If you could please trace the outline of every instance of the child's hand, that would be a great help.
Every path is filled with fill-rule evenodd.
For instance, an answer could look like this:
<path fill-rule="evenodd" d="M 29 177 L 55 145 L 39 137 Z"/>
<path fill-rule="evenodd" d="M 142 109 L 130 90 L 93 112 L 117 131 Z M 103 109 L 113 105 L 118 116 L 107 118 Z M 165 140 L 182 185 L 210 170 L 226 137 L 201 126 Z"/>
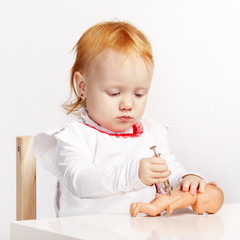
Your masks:
<path fill-rule="evenodd" d="M 168 167 L 166 164 L 165 160 L 159 157 L 152 157 L 150 158 L 144 158 L 140 160 L 139 167 L 139 177 L 140 179 L 145 185 L 150 186 L 156 183 L 160 183 L 166 181 L 171 173 L 168 169 Z"/>
<path fill-rule="evenodd" d="M 188 191 L 193 195 L 195 194 L 197 189 L 199 190 L 199 193 L 203 193 L 205 190 L 206 185 L 206 181 L 203 179 L 195 175 L 187 175 L 185 176 L 184 176 L 182 181 L 180 183 L 179 188 L 184 192 L 188 192 Z M 213 182 L 212 184 L 214 185 Z"/>

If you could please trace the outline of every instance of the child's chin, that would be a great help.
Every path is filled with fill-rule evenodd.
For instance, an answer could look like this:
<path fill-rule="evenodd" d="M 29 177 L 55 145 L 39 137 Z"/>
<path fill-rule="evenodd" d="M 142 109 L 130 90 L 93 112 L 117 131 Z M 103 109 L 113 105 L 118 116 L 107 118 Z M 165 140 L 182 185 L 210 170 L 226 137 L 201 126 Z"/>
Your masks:
<path fill-rule="evenodd" d="M 124 128 L 122 127 L 116 127 L 114 128 L 113 126 L 112 130 L 110 129 L 108 129 L 114 132 L 119 133 L 120 133 L 125 131 L 129 129 L 130 126 L 125 127 Z"/>

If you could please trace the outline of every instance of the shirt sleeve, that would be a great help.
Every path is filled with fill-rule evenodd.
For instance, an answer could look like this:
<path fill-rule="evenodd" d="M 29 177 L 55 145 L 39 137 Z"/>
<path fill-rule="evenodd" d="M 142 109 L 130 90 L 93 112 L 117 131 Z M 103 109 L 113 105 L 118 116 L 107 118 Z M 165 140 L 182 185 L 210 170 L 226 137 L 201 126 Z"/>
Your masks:
<path fill-rule="evenodd" d="M 108 167 L 96 167 L 93 163 L 93 158 L 90 152 L 86 150 L 88 147 L 83 145 L 79 147 L 58 139 L 57 143 L 56 158 L 56 162 L 55 160 L 56 167 L 60 173 L 63 184 L 69 189 L 71 193 L 81 198 L 100 198 L 110 196 L 116 194 L 139 190 L 146 187 L 140 180 L 138 177 L 138 167 L 140 159 L 131 159 L 125 162 L 121 165 Z"/>

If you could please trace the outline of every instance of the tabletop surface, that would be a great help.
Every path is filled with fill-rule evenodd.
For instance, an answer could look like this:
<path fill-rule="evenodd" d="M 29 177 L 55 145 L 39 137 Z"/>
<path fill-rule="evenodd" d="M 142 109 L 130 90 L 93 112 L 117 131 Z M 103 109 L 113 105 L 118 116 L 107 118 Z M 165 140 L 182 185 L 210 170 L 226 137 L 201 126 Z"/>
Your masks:
<path fill-rule="evenodd" d="M 227 239 L 240 239 L 240 203 L 234 204 L 224 204 L 218 213 L 212 214 L 208 214 L 198 215 L 188 208 L 174 211 L 170 217 L 165 214 L 155 217 L 147 217 L 143 213 L 134 218 L 127 214 L 86 215 L 82 216 L 68 217 L 48 219 L 42 219 L 25 221 L 11 222 L 11 240 L 23 239 L 26 240 L 32 239 L 55 240 L 66 239 L 64 240 L 83 239 L 102 239 L 106 240 L 131 239 L 145 240 L 158 239 L 172 239 L 176 240 L 181 239 L 187 239 L 191 240 L 196 239 L 212 240 Z"/>

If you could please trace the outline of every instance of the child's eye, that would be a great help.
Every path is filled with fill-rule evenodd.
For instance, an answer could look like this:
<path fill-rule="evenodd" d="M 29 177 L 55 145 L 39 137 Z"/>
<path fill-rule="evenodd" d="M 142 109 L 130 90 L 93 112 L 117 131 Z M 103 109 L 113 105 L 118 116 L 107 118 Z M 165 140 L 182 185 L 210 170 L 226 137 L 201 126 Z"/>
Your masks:
<path fill-rule="evenodd" d="M 140 93 L 136 93 L 135 96 L 140 98 L 141 97 L 145 94 Z"/>
<path fill-rule="evenodd" d="M 113 92 L 108 94 L 111 96 L 116 96 L 120 94 L 120 92 Z"/>
<path fill-rule="evenodd" d="M 110 96 L 116 96 L 120 94 L 120 90 L 118 89 L 112 88 L 114 89 L 110 89 L 106 90 L 106 93 Z"/>
<path fill-rule="evenodd" d="M 145 89 L 141 89 L 135 92 L 135 96 L 139 98 L 143 97 L 147 92 Z"/>

